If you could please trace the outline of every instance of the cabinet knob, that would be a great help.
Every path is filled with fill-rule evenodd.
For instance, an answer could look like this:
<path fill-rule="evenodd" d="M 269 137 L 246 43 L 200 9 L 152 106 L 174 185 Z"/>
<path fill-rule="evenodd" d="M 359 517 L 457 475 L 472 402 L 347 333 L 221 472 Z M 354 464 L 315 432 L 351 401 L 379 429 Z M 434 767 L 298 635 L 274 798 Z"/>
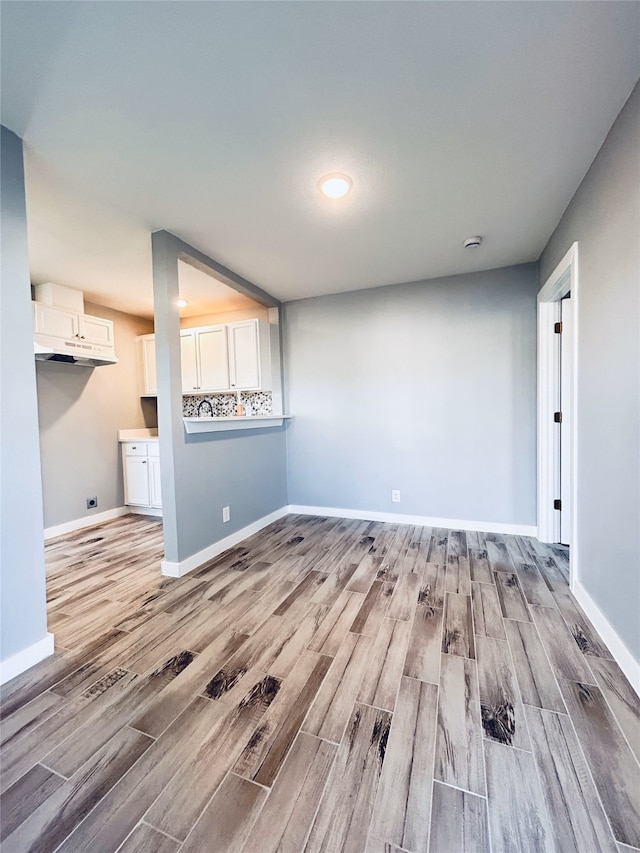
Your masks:
<path fill-rule="evenodd" d="M 147 460 L 142 460 L 142 464 L 147 464 Z"/>

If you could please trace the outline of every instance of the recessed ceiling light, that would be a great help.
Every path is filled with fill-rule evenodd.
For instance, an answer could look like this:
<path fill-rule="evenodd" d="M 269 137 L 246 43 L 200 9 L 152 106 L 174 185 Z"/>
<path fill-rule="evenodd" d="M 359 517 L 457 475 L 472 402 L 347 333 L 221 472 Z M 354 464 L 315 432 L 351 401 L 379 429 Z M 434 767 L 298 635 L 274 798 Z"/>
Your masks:
<path fill-rule="evenodd" d="M 188 305 L 188 301 L 184 299 L 179 299 L 177 303 L 177 304 L 179 308 L 183 308 L 187 306 Z"/>
<path fill-rule="evenodd" d="M 464 248 L 478 248 L 482 243 L 484 239 L 480 236 L 475 236 L 469 238 L 465 240 L 463 244 Z"/>
<path fill-rule="evenodd" d="M 320 181 L 318 185 L 322 193 L 327 197 L 334 200 L 342 198 L 349 192 L 352 187 L 352 182 L 351 178 L 343 174 L 333 174 L 324 176 Z"/>

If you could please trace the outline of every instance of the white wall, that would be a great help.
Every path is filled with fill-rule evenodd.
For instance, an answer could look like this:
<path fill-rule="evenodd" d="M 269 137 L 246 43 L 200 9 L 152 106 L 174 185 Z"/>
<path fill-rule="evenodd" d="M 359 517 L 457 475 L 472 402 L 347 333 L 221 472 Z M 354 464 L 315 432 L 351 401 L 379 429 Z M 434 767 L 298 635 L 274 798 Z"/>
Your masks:
<path fill-rule="evenodd" d="M 46 638 L 46 607 L 42 507 L 35 371 L 28 259 L 22 141 L 3 126 L 1 132 L 1 165 L 0 198 L 1 205 L 0 372 L 1 379 L 0 448 L 1 487 L 0 572 L 0 656 L 3 662 L 38 643 Z"/>
<path fill-rule="evenodd" d="M 579 549 L 579 580 L 637 661 L 640 662 L 640 85 L 636 86 L 540 258 L 540 282 L 542 286 L 574 240 L 579 242 L 579 343 L 577 476 L 578 480 L 577 528 Z"/>
<path fill-rule="evenodd" d="M 536 265 L 522 265 L 498 270 L 290 302 L 284 306 L 285 360 L 288 406 L 294 418 L 287 433 L 289 503 L 406 514 L 476 522 L 535 525 L 536 519 Z M 401 490 L 401 503 L 391 503 L 391 489 Z"/>

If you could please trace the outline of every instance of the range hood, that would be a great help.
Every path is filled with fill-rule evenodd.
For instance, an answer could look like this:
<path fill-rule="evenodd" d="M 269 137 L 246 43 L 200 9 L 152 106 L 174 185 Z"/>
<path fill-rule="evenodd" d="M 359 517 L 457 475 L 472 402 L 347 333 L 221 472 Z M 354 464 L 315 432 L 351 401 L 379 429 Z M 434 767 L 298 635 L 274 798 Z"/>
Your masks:
<path fill-rule="evenodd" d="M 118 359 L 113 353 L 113 349 L 102 346 L 81 341 L 69 341 L 36 334 L 34 338 L 34 351 L 36 360 L 63 363 L 81 366 L 93 367 L 117 363 Z"/>

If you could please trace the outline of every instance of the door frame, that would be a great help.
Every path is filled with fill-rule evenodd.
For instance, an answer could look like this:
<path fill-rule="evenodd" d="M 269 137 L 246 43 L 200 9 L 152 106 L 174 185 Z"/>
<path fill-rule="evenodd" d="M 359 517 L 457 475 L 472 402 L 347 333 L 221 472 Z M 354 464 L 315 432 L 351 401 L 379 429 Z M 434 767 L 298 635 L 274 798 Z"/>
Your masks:
<path fill-rule="evenodd" d="M 538 325 L 538 403 L 537 407 L 538 465 L 538 539 L 542 542 L 558 542 L 560 534 L 560 519 L 553 507 L 553 500 L 559 497 L 560 470 L 559 463 L 559 430 L 554 422 L 553 414 L 560 409 L 560 341 L 553 325 L 561 319 L 561 299 L 571 291 L 571 312 L 573 324 L 571 427 L 569 437 L 570 444 L 571 478 L 570 485 L 571 507 L 570 587 L 572 591 L 578 578 L 577 493 L 577 413 L 578 391 L 578 290 L 579 286 L 578 263 L 578 243 L 574 242 L 538 293 L 537 305 Z"/>

